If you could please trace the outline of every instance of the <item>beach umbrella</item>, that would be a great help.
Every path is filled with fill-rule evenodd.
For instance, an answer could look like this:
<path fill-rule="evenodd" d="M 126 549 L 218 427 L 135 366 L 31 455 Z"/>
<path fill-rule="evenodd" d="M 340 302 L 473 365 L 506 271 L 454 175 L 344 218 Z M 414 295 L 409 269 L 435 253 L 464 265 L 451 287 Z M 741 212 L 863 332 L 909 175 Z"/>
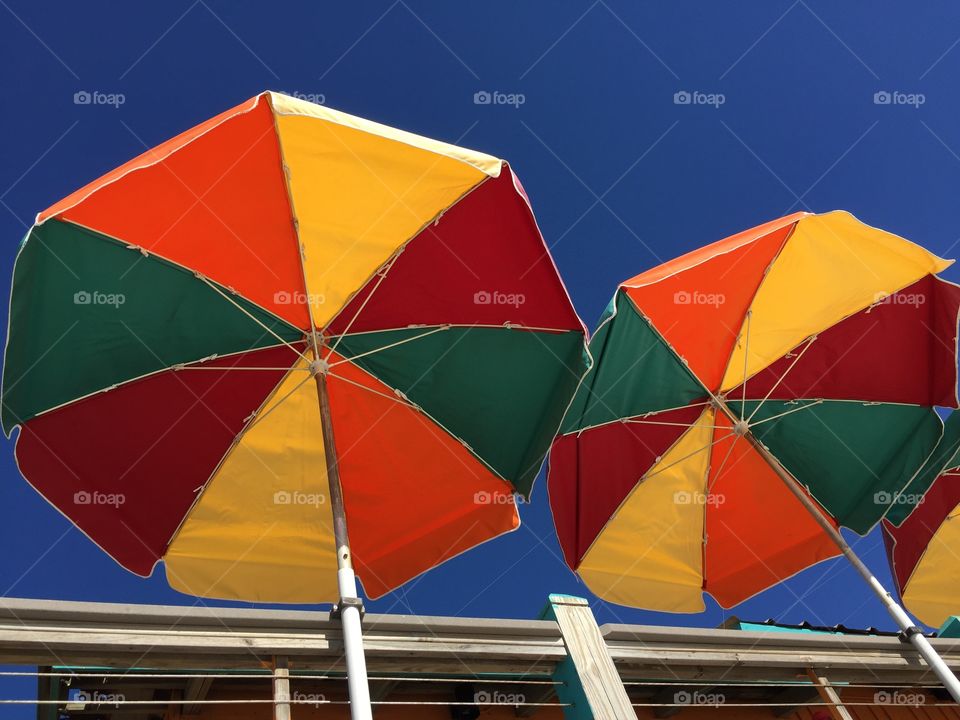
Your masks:
<path fill-rule="evenodd" d="M 907 488 L 882 523 L 884 541 L 899 594 L 906 608 L 927 625 L 938 628 L 950 617 L 960 612 L 960 500 L 960 413 L 953 413 L 946 421 L 943 439 L 911 486 Z"/>
<path fill-rule="evenodd" d="M 937 277 L 950 263 L 895 235 L 865 225 L 845 211 L 818 215 L 798 213 L 743 232 L 622 282 L 589 345 L 595 363 L 578 391 L 551 450 L 548 481 L 551 506 L 566 561 L 598 596 L 619 604 L 670 612 L 703 611 L 705 592 L 728 608 L 820 561 L 843 553 L 855 565 L 905 632 L 960 698 L 955 679 L 908 617 L 851 550 L 838 528 L 865 534 L 882 519 L 937 445 L 944 428 L 934 406 L 957 407 L 956 336 L 960 288 Z"/>
<path fill-rule="evenodd" d="M 3 380 L 2 424 L 8 434 L 19 426 L 15 455 L 23 476 L 53 505 L 124 568 L 146 577 L 162 559 L 170 585 L 195 596 L 284 603 L 335 601 L 343 621 L 353 717 L 370 717 L 355 575 L 369 596 L 378 597 L 459 553 L 519 526 L 514 493 L 526 496 L 586 365 L 585 334 L 539 232 L 526 195 L 510 167 L 500 159 L 390 128 L 285 95 L 266 92 L 144 153 L 40 213 L 16 256 Z"/>

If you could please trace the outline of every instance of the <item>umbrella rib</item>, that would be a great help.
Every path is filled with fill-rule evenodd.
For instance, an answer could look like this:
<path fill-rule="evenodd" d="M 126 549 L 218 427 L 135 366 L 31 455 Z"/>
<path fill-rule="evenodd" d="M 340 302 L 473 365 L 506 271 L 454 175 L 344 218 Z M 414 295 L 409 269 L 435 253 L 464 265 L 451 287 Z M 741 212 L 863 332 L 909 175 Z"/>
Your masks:
<path fill-rule="evenodd" d="M 769 417 L 752 424 L 751 426 L 754 427 L 767 423 L 785 416 L 823 403 L 824 399 L 816 399 L 806 404 Z"/>
<path fill-rule="evenodd" d="M 401 250 L 395 252 L 393 256 L 378 273 L 378 279 L 371 290 L 353 315 L 341 334 L 336 339 L 332 346 L 330 346 L 326 357 L 327 362 L 328 361 L 342 340 L 347 334 L 352 326 L 386 277 L 387 274 L 399 257 L 403 246 L 401 246 Z"/>
<path fill-rule="evenodd" d="M 636 418 L 645 418 L 651 416 L 679 410 L 696 408 L 709 405 L 711 401 L 703 401 L 701 402 L 654 411 L 633 416 L 629 418 L 616 418 L 612 420 L 592 425 L 585 426 L 567 434 L 576 433 L 578 436 L 589 430 L 619 422 L 633 421 Z M 690 423 L 683 425 L 689 427 Z"/>
<path fill-rule="evenodd" d="M 219 294 L 245 314 L 264 329 L 268 333 L 274 337 L 281 343 L 285 345 L 295 352 L 301 358 L 305 360 L 310 360 L 307 356 L 299 351 L 291 342 L 287 341 L 245 308 L 237 302 L 214 283 L 210 281 L 207 277 L 201 274 L 197 274 L 197 277 L 207 284 Z"/>
<path fill-rule="evenodd" d="M 328 372 L 328 376 L 365 390 L 371 393 L 385 398 L 414 409 L 421 409 L 405 398 L 398 395 L 393 395 L 385 393 L 353 380 L 341 375 L 335 374 L 332 372 Z"/>
<path fill-rule="evenodd" d="M 731 455 L 736 443 L 740 439 L 740 435 L 735 436 L 733 441 L 730 445 L 722 461 L 716 472 L 708 472 L 713 482 L 708 484 L 707 493 L 709 495 L 713 487 L 719 479 L 722 474 L 724 468 Z"/>
<path fill-rule="evenodd" d="M 309 374 L 304 379 L 300 381 L 290 390 L 278 400 L 268 409 L 259 416 L 255 415 L 249 424 L 243 430 L 244 435 L 258 425 L 278 407 L 286 400 L 295 393 L 307 382 L 313 379 L 313 374 Z M 295 370 L 299 368 L 289 368 L 289 370 Z"/>
<path fill-rule="evenodd" d="M 643 475 L 637 482 L 645 482 L 654 476 L 700 453 L 710 449 L 717 444 L 736 434 L 732 431 L 724 435 L 715 439 L 706 445 L 672 462 L 665 466 L 658 469 L 654 472 Z"/>
<path fill-rule="evenodd" d="M 746 392 L 746 386 L 748 370 L 749 356 L 749 349 L 752 320 L 752 309 L 748 309 L 746 316 L 746 336 L 744 356 L 744 365 L 742 386 L 741 418 L 745 412 Z"/>
<path fill-rule="evenodd" d="M 636 419 L 624 419 L 622 422 L 632 424 L 641 424 L 665 426 L 673 426 L 690 428 L 690 423 L 671 422 Z M 726 426 L 712 425 L 706 425 L 705 427 L 716 430 L 721 429 Z"/>
<path fill-rule="evenodd" d="M 368 356 L 408 343 L 438 332 L 450 329 L 450 325 L 444 325 L 432 329 L 426 332 L 397 341 L 347 358 L 330 363 L 330 367 L 334 367 L 346 363 L 351 363 L 360 358 Z"/>
<path fill-rule="evenodd" d="M 270 371 L 274 372 L 281 371 L 309 371 L 309 368 L 271 367 L 260 367 L 230 366 L 225 368 L 220 366 L 196 366 L 188 364 L 184 364 L 173 367 L 178 371 L 190 370 L 193 371 L 222 371 L 225 369 L 230 370 L 253 371 Z"/>
<path fill-rule="evenodd" d="M 748 424 L 757 413 L 765 402 L 770 398 L 773 393 L 781 383 L 792 370 L 802 357 L 805 352 L 811 347 L 818 336 L 814 335 L 807 339 L 806 344 L 800 352 L 794 358 L 788 367 L 776 382 L 770 389 L 763 398 L 747 419 Z M 744 382 L 744 393 L 746 390 L 746 385 Z"/>

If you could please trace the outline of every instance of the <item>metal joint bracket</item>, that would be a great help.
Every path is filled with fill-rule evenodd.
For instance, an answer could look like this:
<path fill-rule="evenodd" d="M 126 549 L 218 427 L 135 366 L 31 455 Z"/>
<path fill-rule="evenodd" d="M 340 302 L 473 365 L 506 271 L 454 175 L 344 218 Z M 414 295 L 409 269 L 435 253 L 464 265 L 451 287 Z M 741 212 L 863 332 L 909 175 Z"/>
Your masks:
<path fill-rule="evenodd" d="M 338 603 L 332 605 L 330 612 L 330 620 L 340 620 L 344 608 L 353 607 L 357 608 L 361 619 L 365 616 L 365 609 L 362 599 L 354 597 L 352 598 L 341 598 Z"/>
<path fill-rule="evenodd" d="M 900 641 L 906 643 L 910 643 L 913 636 L 920 635 L 924 635 L 923 631 L 920 627 L 913 625 L 902 630 L 897 636 Z"/>

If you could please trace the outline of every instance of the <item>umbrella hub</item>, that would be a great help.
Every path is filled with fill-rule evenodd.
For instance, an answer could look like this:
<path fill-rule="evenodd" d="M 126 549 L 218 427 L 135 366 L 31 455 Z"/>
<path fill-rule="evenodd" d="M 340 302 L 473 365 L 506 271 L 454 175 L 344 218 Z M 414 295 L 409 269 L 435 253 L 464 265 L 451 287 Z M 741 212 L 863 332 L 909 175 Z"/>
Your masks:
<path fill-rule="evenodd" d="M 741 419 L 736 422 L 733 426 L 733 431 L 737 436 L 741 436 L 746 435 L 750 428 L 748 421 Z"/>
<path fill-rule="evenodd" d="M 330 363 L 326 360 L 322 358 L 318 358 L 309 363 L 309 370 L 312 376 L 316 376 L 322 374 L 326 375 L 330 368 Z"/>

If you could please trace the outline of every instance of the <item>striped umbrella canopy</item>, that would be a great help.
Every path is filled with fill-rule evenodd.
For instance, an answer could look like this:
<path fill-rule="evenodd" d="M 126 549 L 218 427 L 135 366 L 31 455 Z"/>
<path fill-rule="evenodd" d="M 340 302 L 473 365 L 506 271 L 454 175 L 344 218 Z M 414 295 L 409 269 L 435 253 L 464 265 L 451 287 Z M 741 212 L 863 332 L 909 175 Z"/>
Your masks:
<path fill-rule="evenodd" d="M 949 616 L 960 614 L 960 413 L 952 413 L 946 422 L 943 439 L 922 470 L 899 498 L 896 505 L 883 521 L 883 537 L 899 594 L 906 608 L 927 625 L 938 628 Z"/>
<path fill-rule="evenodd" d="M 16 457 L 22 474 L 43 496 L 124 568 L 146 577 L 161 559 L 172 587 L 193 595 L 254 601 L 311 602 L 337 600 L 337 565 L 327 473 L 330 450 L 339 472 L 355 567 L 368 595 L 379 596 L 447 559 L 519 525 L 513 492 L 527 495 L 586 363 L 585 334 L 541 237 L 525 192 L 508 164 L 494 157 L 411 134 L 268 91 L 144 153 L 40 213 L 18 252 L 14 273 L 3 381 L 2 424 L 8 435 L 18 426 Z M 325 447 L 317 388 L 328 390 L 327 425 L 335 445 Z"/>
<path fill-rule="evenodd" d="M 551 451 L 548 481 L 552 511 L 566 561 L 598 596 L 620 604 L 670 612 L 703 611 L 705 592 L 728 608 L 819 561 L 850 550 L 836 530 L 841 526 L 865 534 L 883 517 L 940 440 L 944 426 L 933 406 L 956 406 L 956 335 L 960 288 L 936 276 L 950 264 L 902 238 L 868 226 L 844 211 L 824 214 L 794 214 L 712 244 L 621 283 L 589 347 L 596 362 L 577 393 Z"/>

